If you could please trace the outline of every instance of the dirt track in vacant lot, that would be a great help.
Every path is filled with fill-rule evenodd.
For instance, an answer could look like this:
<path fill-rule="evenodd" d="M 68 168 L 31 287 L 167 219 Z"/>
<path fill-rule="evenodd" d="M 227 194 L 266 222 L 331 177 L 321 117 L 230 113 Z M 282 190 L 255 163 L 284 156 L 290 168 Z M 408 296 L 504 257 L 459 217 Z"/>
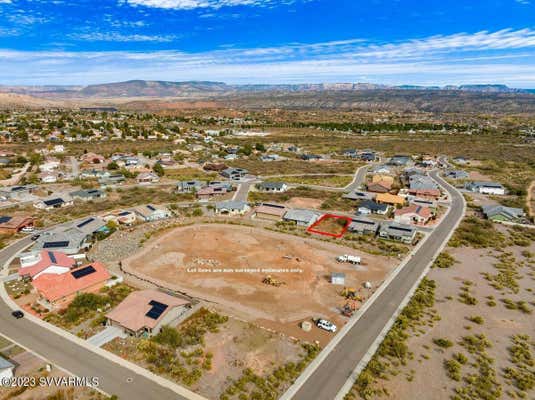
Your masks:
<path fill-rule="evenodd" d="M 322 316 L 343 324 L 338 307 L 343 306 L 344 300 L 339 294 L 343 287 L 333 285 L 329 282 L 330 272 L 344 272 L 346 276 L 346 286 L 361 287 L 364 281 L 371 281 L 375 288 L 395 265 L 395 261 L 389 258 L 365 254 L 337 245 L 249 227 L 228 225 L 207 224 L 177 228 L 146 244 L 142 251 L 123 262 L 124 268 L 160 281 L 168 287 L 216 303 L 223 311 L 251 321 L 259 321 L 273 328 L 296 335 L 301 331 L 295 329 L 297 322 L 314 317 Z M 363 258 L 363 265 L 358 267 L 336 263 L 335 256 L 345 253 L 359 255 Z M 267 285 L 261 282 L 268 275 L 285 283 L 280 288 Z M 319 336 L 304 333 L 299 336 L 305 339 L 315 339 Z M 283 272 L 265 272 L 260 269 L 286 270 Z"/>

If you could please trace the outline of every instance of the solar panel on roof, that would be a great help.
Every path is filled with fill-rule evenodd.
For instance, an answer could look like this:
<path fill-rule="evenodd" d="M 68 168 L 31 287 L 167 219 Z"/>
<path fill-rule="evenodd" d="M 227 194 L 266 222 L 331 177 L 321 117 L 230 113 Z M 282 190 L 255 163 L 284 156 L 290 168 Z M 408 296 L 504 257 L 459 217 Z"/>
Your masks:
<path fill-rule="evenodd" d="M 147 208 L 151 210 L 151 211 L 155 211 L 156 209 L 151 205 L 147 205 Z"/>
<path fill-rule="evenodd" d="M 80 228 L 87 225 L 88 224 L 94 221 L 96 219 L 94 218 L 90 218 L 77 225 L 78 228 Z"/>
<path fill-rule="evenodd" d="M 1 216 L 0 219 L 0 224 L 6 223 L 7 222 L 11 220 L 13 218 L 9 216 Z"/>
<path fill-rule="evenodd" d="M 57 263 L 57 260 L 53 252 L 49 251 L 48 253 L 51 263 Z"/>
<path fill-rule="evenodd" d="M 63 203 L 64 202 L 63 199 L 59 198 L 55 198 L 57 199 L 45 200 L 44 203 L 46 205 L 51 206 Z"/>
<path fill-rule="evenodd" d="M 168 307 L 168 305 L 159 302 L 154 300 L 153 300 L 148 303 L 152 306 L 151 308 L 145 315 L 150 318 L 155 320 L 159 318 L 162 314 Z"/>
<path fill-rule="evenodd" d="M 120 213 L 117 215 L 121 216 L 125 216 L 130 214 L 130 212 L 126 211 Z"/>
<path fill-rule="evenodd" d="M 95 268 L 94 267 L 90 265 L 78 270 L 71 272 L 72 276 L 76 279 L 79 279 L 83 277 L 91 274 L 96 272 Z"/>
<path fill-rule="evenodd" d="M 51 248 L 64 247 L 68 246 L 69 242 L 70 241 L 56 241 L 54 242 L 46 242 L 43 244 L 43 248 Z"/>

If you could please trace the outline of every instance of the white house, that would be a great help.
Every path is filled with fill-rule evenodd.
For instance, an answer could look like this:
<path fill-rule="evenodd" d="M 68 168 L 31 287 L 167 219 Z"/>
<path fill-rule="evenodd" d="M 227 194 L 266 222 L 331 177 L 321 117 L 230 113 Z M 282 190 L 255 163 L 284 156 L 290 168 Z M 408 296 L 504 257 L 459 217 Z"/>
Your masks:
<path fill-rule="evenodd" d="M 478 192 L 482 194 L 499 195 L 505 195 L 505 187 L 499 183 L 491 182 L 472 182 L 466 185 L 466 189 L 467 189 L 473 192 Z"/>
<path fill-rule="evenodd" d="M 230 215 L 242 215 L 248 212 L 250 209 L 249 205 L 245 202 L 241 201 L 234 201 L 230 200 L 228 201 L 217 202 L 215 206 L 215 210 L 217 214 Z"/>

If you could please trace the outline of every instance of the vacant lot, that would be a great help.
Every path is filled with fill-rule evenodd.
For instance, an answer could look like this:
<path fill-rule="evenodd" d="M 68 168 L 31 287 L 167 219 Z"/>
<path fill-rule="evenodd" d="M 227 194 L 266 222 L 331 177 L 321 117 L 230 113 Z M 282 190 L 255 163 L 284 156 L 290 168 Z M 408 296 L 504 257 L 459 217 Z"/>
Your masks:
<path fill-rule="evenodd" d="M 362 254 L 355 250 L 337 245 L 248 227 L 214 224 L 189 226 L 175 229 L 155 240 L 146 244 L 144 250 L 122 263 L 126 269 L 162 282 L 166 286 L 215 303 L 225 312 L 281 330 L 311 340 L 318 338 L 317 329 L 308 334 L 295 329 L 297 323 L 303 320 L 321 316 L 342 322 L 339 309 L 344 302 L 339 293 L 342 287 L 329 284 L 330 272 L 345 272 L 347 286 L 362 287 L 363 281 L 371 281 L 375 288 L 394 266 L 394 261 L 385 257 Z M 335 257 L 341 254 L 357 254 L 363 257 L 363 265 L 358 267 L 336 263 Z M 278 287 L 261 283 L 268 276 L 285 283 Z"/>
<path fill-rule="evenodd" d="M 351 174 L 342 175 L 338 174 L 334 175 L 315 174 L 311 175 L 305 175 L 293 176 L 295 175 L 282 176 L 279 178 L 270 178 L 266 181 L 282 181 L 288 184 L 311 185 L 323 186 L 330 187 L 344 187 L 351 183 L 353 179 L 353 175 Z"/>
<path fill-rule="evenodd" d="M 244 168 L 256 175 L 261 175 L 265 176 L 274 175 L 295 174 L 299 173 L 306 174 L 352 174 L 361 164 L 354 162 L 343 162 L 326 160 L 318 161 L 289 160 L 269 162 L 266 162 L 250 159 L 252 160 L 240 160 L 228 163 L 230 166 Z"/>
<path fill-rule="evenodd" d="M 437 286 L 431 295 L 432 301 L 425 303 L 419 301 L 420 307 L 413 305 L 397 323 L 398 330 L 391 332 L 374 359 L 348 399 L 374 399 L 381 398 L 426 400 L 430 398 L 438 400 L 458 399 L 462 400 L 533 399 L 535 392 L 535 371 L 533 367 L 533 355 L 535 351 L 534 310 L 535 244 L 524 241 L 521 246 L 508 246 L 506 230 L 498 225 L 497 229 L 503 236 L 499 242 L 505 246 L 500 249 L 493 249 L 495 241 L 474 242 L 472 247 L 449 248 L 447 252 L 453 262 L 436 264 L 427 276 Z M 521 351 L 529 360 L 525 363 L 516 354 Z M 496 230 L 487 230 L 487 236 L 497 236 Z M 422 300 L 421 296 L 412 300 Z"/>

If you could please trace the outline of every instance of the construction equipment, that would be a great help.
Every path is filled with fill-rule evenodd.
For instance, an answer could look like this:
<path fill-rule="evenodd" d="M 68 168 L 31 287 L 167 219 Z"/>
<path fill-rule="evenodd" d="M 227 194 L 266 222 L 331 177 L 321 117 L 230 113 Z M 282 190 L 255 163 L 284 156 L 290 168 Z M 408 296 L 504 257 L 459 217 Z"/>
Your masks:
<path fill-rule="evenodd" d="M 278 280 L 274 278 L 270 275 L 267 275 L 262 281 L 262 283 L 272 286 L 277 287 L 279 287 L 286 284 L 287 283 Z"/>
<path fill-rule="evenodd" d="M 346 316 L 347 317 L 351 317 L 358 308 L 359 306 L 358 302 L 354 300 L 349 300 L 351 301 L 346 302 L 342 309 L 342 315 Z"/>
<path fill-rule="evenodd" d="M 342 296 L 349 300 L 353 300 L 362 301 L 362 297 L 358 294 L 358 289 L 354 288 L 352 288 L 344 287 L 340 294 Z"/>

